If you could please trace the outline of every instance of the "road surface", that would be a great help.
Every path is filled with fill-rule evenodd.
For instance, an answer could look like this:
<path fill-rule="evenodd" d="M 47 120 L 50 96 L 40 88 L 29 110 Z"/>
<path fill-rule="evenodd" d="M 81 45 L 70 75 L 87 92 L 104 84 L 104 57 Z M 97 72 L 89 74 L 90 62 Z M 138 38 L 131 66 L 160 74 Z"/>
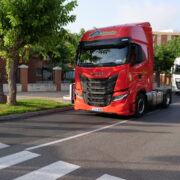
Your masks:
<path fill-rule="evenodd" d="M 180 96 L 175 96 L 174 101 L 170 108 L 166 109 L 156 109 L 148 113 L 142 118 L 125 117 L 121 116 L 80 111 L 77 112 L 73 111 L 64 112 L 43 116 L 26 119 L 0 122 L 0 180 L 7 180 L 13 179 L 18 180 L 53 180 L 57 179 L 64 180 L 156 180 L 180 180 Z"/>

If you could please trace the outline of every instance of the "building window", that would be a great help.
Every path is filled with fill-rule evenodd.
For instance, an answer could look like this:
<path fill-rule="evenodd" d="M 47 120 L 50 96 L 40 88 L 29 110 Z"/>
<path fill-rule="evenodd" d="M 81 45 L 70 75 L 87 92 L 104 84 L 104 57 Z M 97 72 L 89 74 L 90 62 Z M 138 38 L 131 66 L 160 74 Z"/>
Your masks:
<path fill-rule="evenodd" d="M 167 38 L 168 42 L 170 40 L 172 40 L 172 36 L 170 35 L 168 35 Z"/>
<path fill-rule="evenodd" d="M 43 81 L 52 81 L 53 77 L 51 76 L 53 76 L 52 71 L 51 69 L 44 67 L 43 70 Z"/>
<path fill-rule="evenodd" d="M 157 45 L 161 45 L 161 35 L 157 35 Z"/>
<path fill-rule="evenodd" d="M 36 77 L 42 77 L 42 68 L 37 68 L 36 71 Z"/>

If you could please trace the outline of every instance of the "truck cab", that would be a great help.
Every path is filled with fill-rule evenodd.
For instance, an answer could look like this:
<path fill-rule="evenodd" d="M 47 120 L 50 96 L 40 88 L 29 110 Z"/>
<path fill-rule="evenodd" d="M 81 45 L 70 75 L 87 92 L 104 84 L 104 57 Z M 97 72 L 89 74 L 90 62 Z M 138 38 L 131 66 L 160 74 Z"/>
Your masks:
<path fill-rule="evenodd" d="M 180 57 L 179 57 L 175 59 L 174 64 L 172 68 L 172 88 L 173 92 L 178 93 L 180 93 Z"/>
<path fill-rule="evenodd" d="M 97 29 L 86 32 L 79 43 L 75 73 L 75 105 L 74 103 L 75 110 L 83 110 L 118 114 L 123 115 L 133 115 L 135 114 L 141 116 L 145 111 L 148 101 L 152 103 L 156 101 L 160 103 L 163 99 L 163 93 L 153 91 L 153 53 L 152 30 L 149 22 L 144 23 L 128 24 Z M 170 101 L 170 96 L 169 98 L 168 104 Z"/>

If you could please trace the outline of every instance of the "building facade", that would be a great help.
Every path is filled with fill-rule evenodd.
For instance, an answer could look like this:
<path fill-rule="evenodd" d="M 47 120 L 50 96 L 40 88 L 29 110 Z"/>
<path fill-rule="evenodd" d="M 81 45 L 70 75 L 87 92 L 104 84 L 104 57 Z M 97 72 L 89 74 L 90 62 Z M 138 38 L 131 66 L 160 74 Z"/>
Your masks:
<path fill-rule="evenodd" d="M 163 45 L 167 43 L 168 41 L 173 39 L 177 37 L 180 37 L 180 33 L 168 32 L 153 32 L 153 41 L 154 45 Z"/>
<path fill-rule="evenodd" d="M 29 62 L 27 63 L 23 63 L 21 64 L 26 64 L 28 67 L 28 82 L 31 83 L 45 82 L 52 81 L 53 79 L 53 71 L 51 65 L 51 61 L 49 60 L 40 59 L 38 56 L 33 56 Z M 6 65 L 6 62 L 4 60 L 0 59 L 0 71 L 3 72 L 4 75 L 3 80 L 5 84 L 7 81 L 7 77 L 5 69 Z M 20 70 L 18 67 L 17 78 L 17 82 L 20 83 Z M 21 65 L 20 63 L 19 65 Z"/>

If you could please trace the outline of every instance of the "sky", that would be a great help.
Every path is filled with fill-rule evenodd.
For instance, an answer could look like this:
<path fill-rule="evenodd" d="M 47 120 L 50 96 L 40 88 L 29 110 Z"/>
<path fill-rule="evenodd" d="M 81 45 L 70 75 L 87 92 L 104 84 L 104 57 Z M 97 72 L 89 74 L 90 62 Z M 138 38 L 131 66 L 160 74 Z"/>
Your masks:
<path fill-rule="evenodd" d="M 176 31 L 180 32 L 180 0 L 77 0 L 78 5 L 72 13 L 72 14 L 76 15 L 76 20 L 74 23 L 70 23 L 66 28 L 70 30 L 71 32 L 76 33 L 80 32 L 80 29 L 83 28 L 86 30 L 92 29 L 95 27 L 97 28 L 123 24 L 127 23 L 144 22 L 150 22 L 154 31 L 159 31 L 169 29 L 173 29 Z"/>

